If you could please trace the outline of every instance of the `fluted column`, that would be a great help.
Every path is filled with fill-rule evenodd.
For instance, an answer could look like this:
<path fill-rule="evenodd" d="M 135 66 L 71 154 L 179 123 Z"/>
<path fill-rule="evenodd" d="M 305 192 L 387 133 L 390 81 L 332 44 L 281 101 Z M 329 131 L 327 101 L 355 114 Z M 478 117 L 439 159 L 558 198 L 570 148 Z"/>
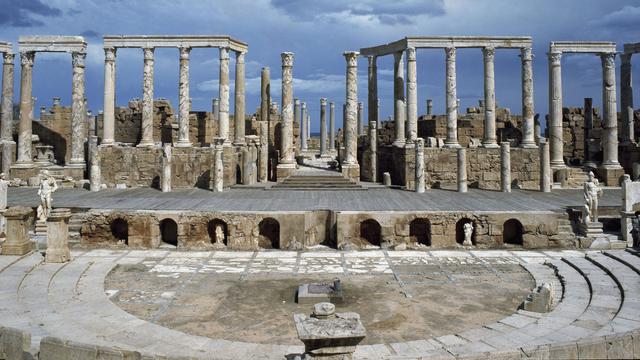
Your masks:
<path fill-rule="evenodd" d="M 363 103 L 358 101 L 357 106 L 357 122 L 358 136 L 364 135 L 364 131 L 363 114 Z"/>
<path fill-rule="evenodd" d="M 417 95 L 417 80 L 416 57 L 416 49 L 411 47 L 406 49 L 407 59 L 407 126 L 406 133 L 408 142 L 412 143 L 416 141 L 418 132 L 417 125 L 418 114 Z"/>
<path fill-rule="evenodd" d="M 494 65 L 495 49 L 491 47 L 482 48 L 484 64 L 484 93 L 485 105 L 484 109 L 485 113 L 484 130 L 484 137 L 482 143 L 483 147 L 490 148 L 497 148 L 498 146 L 496 139 L 496 125 L 495 102 L 495 80 Z"/>
<path fill-rule="evenodd" d="M 89 170 L 90 180 L 90 191 L 99 191 L 101 186 L 102 181 L 101 176 L 100 157 L 98 147 L 98 137 L 92 134 L 89 139 L 89 158 L 90 166 Z"/>
<path fill-rule="evenodd" d="M 548 52 L 549 66 L 549 110 L 550 114 L 549 119 L 548 128 L 550 151 L 550 162 L 551 166 L 556 168 L 565 167 L 563 156 L 563 140 L 562 117 L 562 90 L 561 67 L 561 62 L 562 52 Z"/>
<path fill-rule="evenodd" d="M 622 132 L 621 136 L 622 144 L 627 144 L 635 142 L 634 128 L 633 99 L 632 76 L 631 53 L 625 53 L 620 55 L 621 59 L 620 77 L 621 81 L 620 89 L 621 91 L 620 99 L 621 99 L 622 126 L 621 130 Z"/>
<path fill-rule="evenodd" d="M 267 133 L 266 137 L 268 143 L 269 140 L 269 131 L 270 125 L 269 112 L 271 100 L 270 97 L 270 68 L 266 67 L 261 68 L 261 90 L 260 121 L 267 121 Z"/>
<path fill-rule="evenodd" d="M 282 123 L 281 150 L 281 157 L 280 162 L 283 164 L 295 164 L 293 144 L 293 91 L 292 84 L 293 76 L 292 71 L 294 56 L 294 54 L 290 52 L 284 52 L 281 54 L 282 62 Z"/>
<path fill-rule="evenodd" d="M 299 119 L 300 123 L 300 130 L 301 148 L 304 152 L 308 149 L 307 128 L 308 127 L 307 122 L 307 111 L 305 102 L 300 103 L 298 99 L 299 117 L 301 118 Z"/>
<path fill-rule="evenodd" d="M 368 122 L 370 127 L 373 122 L 378 123 L 378 118 L 377 103 L 378 99 L 377 72 L 377 56 L 368 56 Z"/>
<path fill-rule="evenodd" d="M 418 137 L 415 141 L 415 192 L 420 193 L 424 193 L 425 191 L 424 161 L 424 139 Z"/>
<path fill-rule="evenodd" d="M 153 133 L 154 98 L 154 48 L 143 48 L 144 56 L 143 90 L 142 119 L 142 125 L 141 133 L 142 131 L 141 142 L 137 145 L 141 147 L 146 146 L 154 146 Z"/>
<path fill-rule="evenodd" d="M 369 130 L 370 162 L 369 166 L 371 173 L 371 181 L 375 183 L 378 177 L 377 166 L 377 122 L 373 122 L 369 124 Z"/>
<path fill-rule="evenodd" d="M 426 115 L 432 115 L 433 105 L 433 100 L 431 99 L 427 99 L 426 102 Z"/>
<path fill-rule="evenodd" d="M 189 103 L 189 56 L 191 49 L 190 47 L 181 47 L 179 50 L 180 57 L 179 70 L 179 116 L 178 139 L 175 145 L 178 147 L 188 147 L 192 145 L 189 139 L 189 114 L 190 110 Z"/>
<path fill-rule="evenodd" d="M 540 162 L 540 192 L 551 192 L 551 177 L 550 152 L 548 140 L 544 138 L 540 138 L 539 142 Z"/>
<path fill-rule="evenodd" d="M 327 98 L 321 98 L 320 101 L 320 156 L 326 156 L 327 129 L 326 126 L 326 112 Z"/>
<path fill-rule="evenodd" d="M 32 143 L 32 126 L 31 113 L 33 104 L 32 101 L 32 75 L 35 53 L 33 52 L 21 52 L 21 75 L 20 98 L 20 117 L 18 143 L 16 166 L 21 166 L 28 167 L 32 165 L 32 155 L 31 151 Z"/>
<path fill-rule="evenodd" d="M 101 143 L 103 145 L 113 145 L 115 141 L 115 92 L 116 70 L 116 48 L 104 48 L 105 55 L 104 74 L 104 90 L 103 113 L 103 137 Z"/>
<path fill-rule="evenodd" d="M 224 145 L 227 146 L 231 144 L 229 136 L 229 111 L 230 107 L 229 98 L 230 94 L 229 81 L 229 49 L 224 47 L 219 49 L 220 62 L 219 75 L 219 95 L 220 99 L 219 120 L 219 137 L 224 138 Z"/>
<path fill-rule="evenodd" d="M 533 59 L 532 50 L 529 46 L 521 49 L 521 64 L 522 68 L 521 72 L 522 80 L 522 114 L 523 118 L 522 127 L 522 131 L 523 135 L 521 143 L 521 147 L 526 148 L 537 148 L 536 144 L 534 118 L 533 78 L 532 61 Z"/>
<path fill-rule="evenodd" d="M 330 110 L 329 121 L 329 150 L 334 152 L 335 148 L 335 106 L 334 102 L 330 102 L 330 107 L 329 105 Z"/>
<path fill-rule="evenodd" d="M 345 152 L 344 165 L 357 165 L 357 98 L 357 61 L 359 53 L 354 51 L 344 52 L 347 67 L 346 72 L 346 118 L 344 122 L 344 134 Z"/>
<path fill-rule="evenodd" d="M 234 112 L 235 128 L 235 136 L 234 145 L 245 145 L 245 58 L 245 52 L 236 52 L 235 90 Z"/>
<path fill-rule="evenodd" d="M 604 132 L 603 141 L 603 157 L 602 168 L 621 168 L 618 159 L 618 141 L 616 91 L 615 53 L 605 53 L 600 55 L 601 56 L 603 76 L 603 127 Z"/>
<path fill-rule="evenodd" d="M 2 92 L 2 102 L 0 107 L 1 117 L 0 141 L 5 142 L 13 142 L 12 134 L 13 124 L 13 103 L 14 65 L 14 60 L 15 54 L 7 52 L 3 56 Z"/>
<path fill-rule="evenodd" d="M 74 52 L 72 55 L 72 98 L 71 121 L 71 149 L 70 166 L 85 166 L 84 147 L 86 133 L 85 129 L 86 117 L 86 111 L 84 102 L 85 98 L 85 65 L 86 53 Z"/>
<path fill-rule="evenodd" d="M 258 168 L 258 182 L 268 182 L 268 150 L 269 152 L 268 143 L 268 138 L 269 132 L 268 121 L 260 119 L 259 123 L 260 135 L 260 150 Z"/>
<path fill-rule="evenodd" d="M 461 147 L 458 142 L 457 121 L 457 102 L 456 79 L 456 48 L 452 47 L 445 48 L 446 60 L 446 82 L 445 86 L 446 90 L 446 105 L 447 127 L 447 136 L 444 143 L 444 147 L 451 148 Z"/>
<path fill-rule="evenodd" d="M 398 146 L 404 146 L 405 142 L 405 116 L 406 112 L 405 105 L 405 90 L 404 67 L 404 52 L 402 51 L 394 53 L 394 118 L 395 136 L 393 145 Z"/>

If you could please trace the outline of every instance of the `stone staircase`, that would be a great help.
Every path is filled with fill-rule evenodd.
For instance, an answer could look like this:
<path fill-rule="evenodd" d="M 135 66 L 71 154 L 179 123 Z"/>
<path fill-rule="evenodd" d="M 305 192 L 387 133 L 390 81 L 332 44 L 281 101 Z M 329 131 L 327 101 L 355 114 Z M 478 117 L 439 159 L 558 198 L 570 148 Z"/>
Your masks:
<path fill-rule="evenodd" d="M 558 227 L 558 233 L 550 237 L 550 242 L 555 243 L 555 245 L 562 248 L 573 247 L 575 246 L 577 241 L 577 237 L 573 229 L 571 221 L 567 219 L 557 219 Z"/>
<path fill-rule="evenodd" d="M 360 185 L 340 175 L 298 175 L 294 174 L 281 182 L 271 187 L 272 190 L 367 190 Z"/>

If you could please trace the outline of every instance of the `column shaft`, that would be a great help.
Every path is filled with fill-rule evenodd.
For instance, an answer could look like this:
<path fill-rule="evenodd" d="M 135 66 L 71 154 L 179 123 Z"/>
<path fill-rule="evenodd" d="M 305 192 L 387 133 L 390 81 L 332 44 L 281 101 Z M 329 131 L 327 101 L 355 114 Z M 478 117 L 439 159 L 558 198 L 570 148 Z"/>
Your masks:
<path fill-rule="evenodd" d="M 334 152 L 335 148 L 335 106 L 334 102 L 330 102 L 329 110 L 329 150 Z"/>
<path fill-rule="evenodd" d="M 523 135 L 522 139 L 521 146 L 525 148 L 537 148 L 535 135 L 534 114 L 533 81 L 532 58 L 533 60 L 532 49 L 528 47 L 521 49 L 522 81 L 522 117 L 523 115 L 522 130 Z"/>
<path fill-rule="evenodd" d="M 457 148 L 457 188 L 458 192 L 467 192 L 468 188 L 467 181 L 467 172 L 466 148 Z"/>
<path fill-rule="evenodd" d="M 445 48 L 446 58 L 446 82 L 445 86 L 446 90 L 446 104 L 447 126 L 447 136 L 445 140 L 444 147 L 450 147 L 455 148 L 460 146 L 458 142 L 457 121 L 457 104 L 456 81 L 456 48 L 451 47 Z"/>
<path fill-rule="evenodd" d="M 405 142 L 405 116 L 406 118 L 405 97 L 404 62 L 404 52 L 402 51 L 394 53 L 394 116 L 395 138 L 393 144 L 397 146 L 404 146 Z"/>
<path fill-rule="evenodd" d="M 259 182 L 268 182 L 268 145 L 268 139 L 269 129 L 267 120 L 259 120 L 260 132 L 260 149 L 258 169 L 259 174 L 258 179 Z"/>
<path fill-rule="evenodd" d="M 377 104 L 378 98 L 377 91 L 378 93 L 377 78 L 377 56 L 368 56 L 368 122 L 370 127 L 373 122 L 378 123 L 378 117 Z"/>
<path fill-rule="evenodd" d="M 378 175 L 377 174 L 377 122 L 371 122 L 369 125 L 369 135 L 370 157 L 370 163 L 369 165 L 371 173 L 371 177 L 370 181 L 377 182 Z"/>
<path fill-rule="evenodd" d="M 1 116 L 0 141 L 5 142 L 13 142 L 12 134 L 13 128 L 13 103 L 14 65 L 14 59 L 15 55 L 12 53 L 4 53 L 2 81 L 2 102 L 0 108 Z"/>
<path fill-rule="evenodd" d="M 344 164 L 351 165 L 357 165 L 357 117 L 357 64 L 358 52 L 345 52 L 344 55 L 347 63 L 346 76 L 346 103 L 345 110 L 346 118 L 344 122 L 344 135 L 345 151 Z"/>
<path fill-rule="evenodd" d="M 621 83 L 620 87 L 621 93 L 620 97 L 621 101 L 622 125 L 621 129 L 622 133 L 621 136 L 622 144 L 627 144 L 635 142 L 633 108 L 632 70 L 631 59 L 632 54 L 626 53 L 621 55 L 621 66 L 620 75 Z"/>
<path fill-rule="evenodd" d="M 484 64 L 484 95 L 485 105 L 484 110 L 485 114 L 484 129 L 484 138 L 482 142 L 483 146 L 487 148 L 494 148 L 498 147 L 496 140 L 496 125 L 495 102 L 495 80 L 494 65 L 495 49 L 490 47 L 482 48 Z"/>
<path fill-rule="evenodd" d="M 220 105 L 219 112 L 219 137 L 224 138 L 224 145 L 227 146 L 231 143 L 229 136 L 229 111 L 230 107 L 229 98 L 230 94 L 229 81 L 229 48 L 220 48 L 219 88 Z"/>
<path fill-rule="evenodd" d="M 603 77 L 603 128 L 604 132 L 603 141 L 603 158 L 602 167 L 607 168 L 621 168 L 618 159 L 618 140 L 616 94 L 615 53 L 601 54 Z"/>
<path fill-rule="evenodd" d="M 551 174 L 550 155 L 549 142 L 544 138 L 539 139 L 540 163 L 540 192 L 551 192 Z"/>
<path fill-rule="evenodd" d="M 357 107 L 357 122 L 358 136 L 364 135 L 364 131 L 363 114 L 363 104 L 362 102 L 358 102 Z"/>
<path fill-rule="evenodd" d="M 104 90 L 103 113 L 103 135 L 101 145 L 112 145 L 115 141 L 115 86 L 116 66 L 115 62 L 116 58 L 116 48 L 104 48 L 105 55 L 104 74 Z"/>
<path fill-rule="evenodd" d="M 292 84 L 293 76 L 292 71 L 294 55 L 288 51 L 281 54 L 282 62 L 282 123 L 281 150 L 281 158 L 280 162 L 284 164 L 295 164 L 293 144 L 293 91 Z"/>
<path fill-rule="evenodd" d="M 16 165 L 28 166 L 32 165 L 32 154 L 31 150 L 32 144 L 32 121 L 30 116 L 32 109 L 32 74 L 35 52 L 21 52 L 21 76 L 20 99 L 20 117 L 18 143 L 17 156 L 17 161 Z"/>
<path fill-rule="evenodd" d="M 416 57 L 416 52 L 415 48 L 409 48 L 406 50 L 407 58 L 407 85 L 406 83 L 407 91 L 407 125 L 406 134 L 408 142 L 414 142 L 417 138 L 418 129 L 417 126 L 418 113 L 417 94 L 417 80 Z"/>
<path fill-rule="evenodd" d="M 189 101 L 190 97 L 189 80 L 189 54 L 191 49 L 188 47 L 181 47 L 179 50 L 180 57 L 179 62 L 179 118 L 178 139 L 175 146 L 182 147 L 187 147 L 192 145 L 189 139 L 189 116 L 190 110 Z"/>
<path fill-rule="evenodd" d="M 219 110 L 220 106 L 219 99 L 217 98 L 213 98 L 212 101 L 212 118 L 214 122 L 218 128 L 219 130 Z"/>
<path fill-rule="evenodd" d="M 501 188 L 502 192 L 511 192 L 511 171 L 510 148 L 510 142 L 503 142 L 500 144 L 501 152 Z"/>
<path fill-rule="evenodd" d="M 98 147 L 98 136 L 92 135 L 89 139 L 90 168 L 90 191 L 99 191 L 101 184 L 101 174 L 100 159 Z"/>
<path fill-rule="evenodd" d="M 432 115 L 433 109 L 433 100 L 431 99 L 427 99 L 426 102 L 426 111 L 427 111 L 426 115 Z"/>
<path fill-rule="evenodd" d="M 138 146 L 154 146 L 153 131 L 154 99 L 154 48 L 144 48 L 144 61 L 143 84 L 143 100 L 142 109 L 141 140 Z"/>
<path fill-rule="evenodd" d="M 548 54 L 549 62 L 549 110 L 550 114 L 549 119 L 548 128 L 550 151 L 550 162 L 552 167 L 565 167 L 563 156 L 563 148 L 562 109 L 562 90 L 561 67 L 561 59 L 562 53 L 558 52 L 551 52 Z"/>
<path fill-rule="evenodd" d="M 308 148 L 308 140 L 306 135 L 307 133 L 307 113 L 306 102 L 301 102 L 303 103 L 298 103 L 299 111 L 300 130 L 301 148 L 305 152 Z"/>
<path fill-rule="evenodd" d="M 424 139 L 418 137 L 415 141 L 415 191 L 418 193 L 424 193 L 425 191 L 424 161 Z"/>
<path fill-rule="evenodd" d="M 245 52 L 236 52 L 235 92 L 234 112 L 235 128 L 235 138 L 234 145 L 245 145 L 245 58 Z"/>
<path fill-rule="evenodd" d="M 327 136 L 326 119 L 326 112 L 327 98 L 321 98 L 320 101 L 320 156 L 327 156 L 326 149 Z"/>
<path fill-rule="evenodd" d="M 266 129 L 266 135 L 262 136 L 261 134 L 261 139 L 266 139 L 267 145 L 267 150 L 268 150 L 270 141 L 270 130 L 271 126 L 269 114 L 271 101 L 270 96 L 270 68 L 264 66 L 261 70 L 261 92 L 260 115 L 260 120 L 267 122 Z M 268 172 L 268 164 L 267 167 L 264 171 Z M 267 162 L 268 160 L 268 152 L 267 153 Z M 268 177 L 264 179 L 267 181 Z M 262 169 L 261 172 L 262 175 Z"/>

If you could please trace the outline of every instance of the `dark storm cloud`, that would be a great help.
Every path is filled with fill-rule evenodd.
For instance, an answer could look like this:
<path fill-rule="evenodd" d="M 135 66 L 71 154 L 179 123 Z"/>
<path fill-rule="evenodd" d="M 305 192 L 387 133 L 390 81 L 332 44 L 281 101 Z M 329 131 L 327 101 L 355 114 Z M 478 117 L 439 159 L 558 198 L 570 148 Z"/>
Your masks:
<path fill-rule="evenodd" d="M 86 30 L 79 34 L 82 36 L 89 39 L 101 39 L 101 34 L 95 31 L 91 30 Z"/>
<path fill-rule="evenodd" d="M 40 0 L 0 0 L 0 26 L 25 27 L 33 27 L 43 25 L 43 22 L 37 19 L 37 17 L 54 17 L 61 16 L 62 12 L 60 9 L 52 7 L 44 3 Z"/>

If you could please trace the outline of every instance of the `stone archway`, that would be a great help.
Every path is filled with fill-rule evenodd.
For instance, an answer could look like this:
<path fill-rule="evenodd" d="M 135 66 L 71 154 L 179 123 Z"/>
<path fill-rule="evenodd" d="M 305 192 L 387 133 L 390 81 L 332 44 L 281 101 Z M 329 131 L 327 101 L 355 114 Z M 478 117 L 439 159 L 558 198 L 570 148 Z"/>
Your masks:
<path fill-rule="evenodd" d="M 425 218 L 417 218 L 413 220 L 409 223 L 410 231 L 410 236 L 415 239 L 416 242 L 427 246 L 431 246 L 431 228 L 430 221 Z"/>
<path fill-rule="evenodd" d="M 220 219 L 213 219 L 208 222 L 207 226 L 207 230 L 209 237 L 210 242 L 213 244 L 219 243 L 220 244 L 228 245 L 228 232 L 227 223 Z"/>
<path fill-rule="evenodd" d="M 376 220 L 372 219 L 368 219 L 360 222 L 360 237 L 364 240 L 372 245 L 377 246 L 381 246 L 381 226 Z"/>
<path fill-rule="evenodd" d="M 461 245 L 464 243 L 465 236 L 464 232 L 464 228 L 465 224 L 470 223 L 474 225 L 474 227 L 471 239 L 473 244 L 475 245 L 475 238 L 476 232 L 475 225 L 474 221 L 470 219 L 465 217 L 457 221 L 456 226 L 456 232 L 455 234 L 456 238 L 456 242 Z"/>
<path fill-rule="evenodd" d="M 260 238 L 258 244 L 260 248 L 267 249 L 280 249 L 280 226 L 278 221 L 273 218 L 264 218 L 259 224 L 259 232 Z"/>
<path fill-rule="evenodd" d="M 128 245 L 128 235 L 129 237 L 128 223 L 125 219 L 121 218 L 117 218 L 112 220 L 110 224 L 110 228 L 112 236 L 120 243 L 125 243 L 123 244 Z"/>
<path fill-rule="evenodd" d="M 166 245 L 178 247 L 178 230 L 177 223 L 173 220 L 168 218 L 162 220 L 159 225 L 160 229 L 160 233 L 161 241 L 162 245 Z"/>
<path fill-rule="evenodd" d="M 516 245 L 523 245 L 523 227 L 520 221 L 516 219 L 509 219 L 504 223 L 503 228 L 503 243 L 507 244 Z"/>

